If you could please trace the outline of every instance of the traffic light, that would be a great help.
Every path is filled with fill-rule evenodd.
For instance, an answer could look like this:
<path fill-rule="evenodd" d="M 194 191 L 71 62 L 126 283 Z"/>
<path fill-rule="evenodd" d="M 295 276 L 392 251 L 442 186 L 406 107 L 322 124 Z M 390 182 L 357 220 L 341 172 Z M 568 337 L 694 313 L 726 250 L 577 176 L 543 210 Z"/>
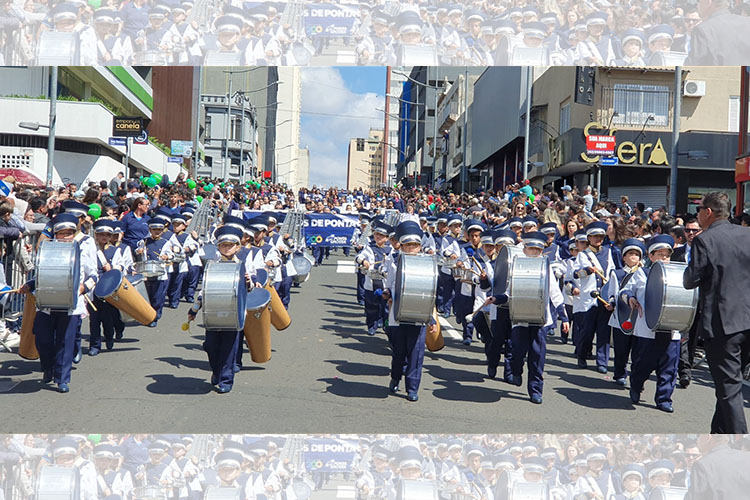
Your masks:
<path fill-rule="evenodd" d="M 580 66 L 576 68 L 576 84 L 574 102 L 586 105 L 592 106 L 594 105 L 595 83 L 595 67 L 584 67 Z"/>

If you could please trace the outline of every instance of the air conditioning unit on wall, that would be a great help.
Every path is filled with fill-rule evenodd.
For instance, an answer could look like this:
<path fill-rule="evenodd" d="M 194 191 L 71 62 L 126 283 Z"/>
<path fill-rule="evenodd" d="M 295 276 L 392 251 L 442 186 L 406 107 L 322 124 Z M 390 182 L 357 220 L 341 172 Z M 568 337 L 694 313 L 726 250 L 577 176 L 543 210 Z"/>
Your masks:
<path fill-rule="evenodd" d="M 691 80 L 687 80 L 684 85 L 683 90 L 683 97 L 702 97 L 706 95 L 706 81 Z"/>

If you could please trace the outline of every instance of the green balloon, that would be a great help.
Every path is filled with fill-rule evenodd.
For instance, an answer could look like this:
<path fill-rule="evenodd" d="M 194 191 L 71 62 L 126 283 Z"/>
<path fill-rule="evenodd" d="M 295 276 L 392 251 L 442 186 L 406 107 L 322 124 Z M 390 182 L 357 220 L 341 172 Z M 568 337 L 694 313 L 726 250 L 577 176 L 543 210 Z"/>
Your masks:
<path fill-rule="evenodd" d="M 154 173 L 150 176 L 155 179 L 157 184 L 162 182 L 162 175 L 158 173 Z"/>
<path fill-rule="evenodd" d="M 196 187 L 196 183 L 194 180 L 190 179 L 187 180 L 187 185 L 189 189 L 193 189 Z"/>
<path fill-rule="evenodd" d="M 225 183 L 221 182 L 223 183 L 220 183 L 220 187 L 223 188 L 225 187 Z"/>
<path fill-rule="evenodd" d="M 95 220 L 99 218 L 101 216 L 102 210 L 100 205 L 96 203 L 94 203 L 89 206 L 88 214 Z"/>
<path fill-rule="evenodd" d="M 101 5 L 101 0 L 88 0 L 88 5 L 90 5 L 94 10 L 98 9 Z"/>
<path fill-rule="evenodd" d="M 146 183 L 145 181 L 147 187 L 155 187 L 157 184 L 156 178 L 150 177 L 146 179 Z"/>
<path fill-rule="evenodd" d="M 87 437 L 89 441 L 91 441 L 94 445 L 98 444 L 101 440 L 102 436 L 101 434 L 89 434 Z"/>
<path fill-rule="evenodd" d="M 270 181 L 266 180 L 263 182 L 267 185 L 270 183 L 268 182 Z"/>
<path fill-rule="evenodd" d="M 196 195 L 196 199 L 199 203 L 203 201 L 203 197 L 199 195 L 197 197 Z"/>
<path fill-rule="evenodd" d="M 147 182 L 148 178 L 146 177 L 141 177 L 140 179 L 142 184 L 145 185 L 147 185 Z"/>
<path fill-rule="evenodd" d="M 212 191 L 214 187 L 213 183 L 209 183 L 206 187 L 208 191 Z"/>
<path fill-rule="evenodd" d="M 429 209 L 432 210 L 436 209 L 435 208 L 435 204 L 433 203 L 429 205 Z"/>

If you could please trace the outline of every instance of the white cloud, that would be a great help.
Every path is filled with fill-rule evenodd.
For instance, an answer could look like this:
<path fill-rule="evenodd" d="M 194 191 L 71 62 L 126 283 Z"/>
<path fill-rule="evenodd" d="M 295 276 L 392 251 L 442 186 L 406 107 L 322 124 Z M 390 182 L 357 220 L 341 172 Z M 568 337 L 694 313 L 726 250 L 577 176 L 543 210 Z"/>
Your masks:
<path fill-rule="evenodd" d="M 384 97 L 373 93 L 358 94 L 347 89 L 346 83 L 337 69 L 330 67 L 301 68 L 302 80 L 302 107 L 301 146 L 310 148 L 310 184 L 345 187 L 346 181 L 347 158 L 349 139 L 359 137 L 367 137 L 370 128 L 382 129 L 384 122 L 384 114 L 376 109 L 384 107 Z M 325 115 L 306 114 L 308 113 L 325 113 Z"/>

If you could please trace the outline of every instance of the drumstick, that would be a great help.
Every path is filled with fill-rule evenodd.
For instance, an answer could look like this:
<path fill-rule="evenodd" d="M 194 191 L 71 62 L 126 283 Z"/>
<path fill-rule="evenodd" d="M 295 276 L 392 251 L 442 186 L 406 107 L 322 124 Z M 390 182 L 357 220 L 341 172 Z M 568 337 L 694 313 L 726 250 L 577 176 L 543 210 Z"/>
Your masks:
<path fill-rule="evenodd" d="M 16 289 L 9 290 L 1 291 L 0 290 L 0 295 L 8 293 L 16 293 L 20 292 L 20 288 Z"/>
<path fill-rule="evenodd" d="M 602 280 L 603 283 L 606 284 L 608 280 L 603 273 L 604 272 L 599 271 L 597 268 L 592 266 L 592 268 L 596 274 L 600 276 Z"/>
<path fill-rule="evenodd" d="M 599 293 L 600 292 L 592 291 L 590 294 L 592 298 L 595 298 L 599 300 L 603 305 L 608 306 L 611 304 L 608 302 L 603 298 L 601 296 Z"/>
<path fill-rule="evenodd" d="M 94 312 L 98 312 L 98 311 L 96 307 L 88 296 L 89 295 L 84 294 L 83 296 L 85 300 L 86 300 L 93 310 Z"/>
<path fill-rule="evenodd" d="M 476 264 L 479 269 L 482 269 L 482 265 L 478 262 L 474 256 L 472 255 L 471 257 L 472 261 Z"/>

